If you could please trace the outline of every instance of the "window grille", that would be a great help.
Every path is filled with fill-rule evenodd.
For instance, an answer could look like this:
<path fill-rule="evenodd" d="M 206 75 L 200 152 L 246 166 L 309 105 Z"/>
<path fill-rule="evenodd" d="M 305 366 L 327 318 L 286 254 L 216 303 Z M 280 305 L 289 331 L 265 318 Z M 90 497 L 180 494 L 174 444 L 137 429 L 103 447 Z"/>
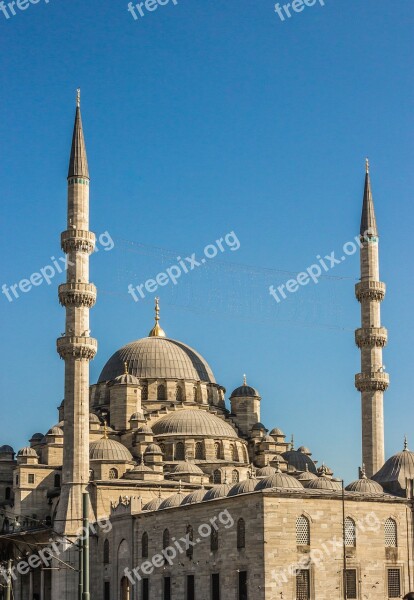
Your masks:
<path fill-rule="evenodd" d="M 239 474 L 237 470 L 233 470 L 232 473 L 232 483 L 238 483 L 239 481 Z"/>
<path fill-rule="evenodd" d="M 310 545 L 310 528 L 309 521 L 306 517 L 302 516 L 297 519 L 296 524 L 296 539 L 297 545 Z"/>
<path fill-rule="evenodd" d="M 216 484 L 220 484 L 221 482 L 221 474 L 220 470 L 215 470 L 213 474 L 213 483 Z"/>
<path fill-rule="evenodd" d="M 298 570 L 296 577 L 296 600 L 310 600 L 310 574 L 308 570 Z"/>
<path fill-rule="evenodd" d="M 346 597 L 350 600 L 358 599 L 357 590 L 357 573 L 356 569 L 350 569 L 346 571 L 346 589 L 347 593 Z"/>
<path fill-rule="evenodd" d="M 201 442 L 197 442 L 195 448 L 195 458 L 199 460 L 203 460 L 204 458 L 204 454 L 203 443 Z"/>
<path fill-rule="evenodd" d="M 385 537 L 385 547 L 397 547 L 397 525 L 394 519 L 390 518 L 385 521 L 384 529 Z"/>
<path fill-rule="evenodd" d="M 240 549 L 245 548 L 245 522 L 243 518 L 238 519 L 237 528 L 237 548 Z"/>
<path fill-rule="evenodd" d="M 113 480 L 118 478 L 118 471 L 116 469 L 112 468 L 109 472 L 109 479 Z"/>
<path fill-rule="evenodd" d="M 356 529 L 355 522 L 349 517 L 348 516 L 345 520 L 345 546 L 350 547 L 355 547 L 356 545 Z"/>
<path fill-rule="evenodd" d="M 388 598 L 399 598 L 401 595 L 401 584 L 400 569 L 388 569 Z"/>

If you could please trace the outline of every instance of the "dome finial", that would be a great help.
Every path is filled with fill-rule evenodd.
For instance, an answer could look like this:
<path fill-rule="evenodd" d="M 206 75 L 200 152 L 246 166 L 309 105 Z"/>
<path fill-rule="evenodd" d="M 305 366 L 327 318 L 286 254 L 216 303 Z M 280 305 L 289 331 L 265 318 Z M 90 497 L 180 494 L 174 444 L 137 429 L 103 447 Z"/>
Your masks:
<path fill-rule="evenodd" d="M 369 168 L 370 168 L 368 156 L 365 160 L 366 172 L 366 174 L 369 174 Z"/>
<path fill-rule="evenodd" d="M 404 438 L 404 451 L 408 451 L 408 444 L 407 435 L 405 435 Z"/>
<path fill-rule="evenodd" d="M 243 385 L 246 386 L 247 386 L 247 377 L 245 373 L 243 376 Z"/>
<path fill-rule="evenodd" d="M 125 360 L 124 365 L 124 374 L 127 375 L 129 374 L 128 369 L 128 364 Z"/>
<path fill-rule="evenodd" d="M 275 466 L 275 468 L 274 466 L 276 472 L 279 473 L 281 472 L 280 467 L 280 462 L 278 458 L 274 461 Z"/>
<path fill-rule="evenodd" d="M 108 439 L 108 431 L 107 422 L 108 421 L 104 420 L 104 438 L 102 439 Z"/>
<path fill-rule="evenodd" d="M 291 438 L 291 450 L 294 450 L 294 436 L 292 433 Z"/>
<path fill-rule="evenodd" d="M 364 479 L 366 479 L 367 478 L 366 473 L 365 463 L 363 463 L 361 469 L 361 477 L 359 478 Z"/>
<path fill-rule="evenodd" d="M 159 299 L 157 296 L 155 299 L 155 324 L 154 328 L 150 331 L 149 336 L 150 337 L 166 337 L 164 330 L 160 327 L 159 322 L 160 318 L 159 315 L 160 311 L 159 306 Z"/>
<path fill-rule="evenodd" d="M 79 87 L 77 90 L 77 95 L 76 99 L 77 103 L 77 108 L 80 108 L 81 95 L 81 91 Z"/>

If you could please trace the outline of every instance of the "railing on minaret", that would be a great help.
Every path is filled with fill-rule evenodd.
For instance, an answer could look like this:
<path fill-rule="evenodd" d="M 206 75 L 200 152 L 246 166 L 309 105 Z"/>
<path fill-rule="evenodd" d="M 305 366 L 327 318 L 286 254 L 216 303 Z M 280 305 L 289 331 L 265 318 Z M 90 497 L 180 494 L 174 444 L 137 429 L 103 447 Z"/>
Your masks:
<path fill-rule="evenodd" d="M 89 319 L 89 312 L 96 300 L 96 287 L 89 282 L 89 257 L 95 247 L 95 235 L 89 231 L 89 174 L 80 107 L 80 90 L 77 91 L 77 102 L 68 175 L 68 203 L 67 230 L 61 234 L 61 246 L 67 257 L 67 276 L 66 283 L 59 286 L 59 301 L 66 311 L 65 334 L 57 340 L 57 351 L 65 363 L 64 432 L 64 452 L 61 494 L 55 524 L 55 531 L 72 536 L 82 527 L 82 498 L 89 481 L 89 361 L 94 358 L 97 351 L 97 341 L 90 336 Z"/>
<path fill-rule="evenodd" d="M 386 329 L 381 326 L 380 305 L 385 296 L 386 286 L 379 279 L 379 260 L 378 235 L 371 187 L 368 158 L 366 164 L 365 187 L 361 221 L 360 236 L 361 245 L 360 252 L 361 278 L 355 289 L 356 296 L 361 305 L 361 327 L 355 331 L 355 339 L 361 353 L 361 372 L 355 376 L 355 387 L 361 392 L 362 414 L 362 461 L 365 465 L 367 476 L 370 477 L 380 469 L 384 463 L 384 437 L 383 394 L 389 386 L 389 376 L 385 371 L 382 355 L 382 350 L 387 343 L 388 335 Z"/>

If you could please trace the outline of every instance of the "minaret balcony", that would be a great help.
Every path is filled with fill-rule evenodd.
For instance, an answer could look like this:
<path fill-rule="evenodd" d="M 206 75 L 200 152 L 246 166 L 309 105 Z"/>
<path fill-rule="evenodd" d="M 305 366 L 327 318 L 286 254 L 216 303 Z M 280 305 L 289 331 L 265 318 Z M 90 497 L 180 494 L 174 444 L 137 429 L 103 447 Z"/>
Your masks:
<path fill-rule="evenodd" d="M 95 285 L 90 283 L 77 283 L 71 282 L 69 283 L 61 284 L 58 289 L 59 301 L 61 305 L 65 307 L 70 306 L 91 308 L 96 302 L 97 291 Z"/>
<path fill-rule="evenodd" d="M 61 246 L 63 251 L 67 254 L 71 252 L 82 252 L 90 254 L 94 251 L 96 240 L 95 234 L 89 231 L 74 229 L 65 230 L 61 235 Z"/>
<path fill-rule="evenodd" d="M 374 372 L 360 373 L 355 376 L 355 386 L 359 392 L 374 391 L 386 391 L 389 386 L 389 374 L 381 371 Z"/>
<path fill-rule="evenodd" d="M 65 336 L 57 339 L 57 351 L 62 359 L 73 358 L 80 360 L 92 360 L 95 356 L 97 352 L 98 344 L 97 340 L 93 338 L 85 336 Z"/>
<path fill-rule="evenodd" d="M 382 327 L 378 328 L 371 327 L 373 328 L 360 328 L 355 331 L 355 341 L 358 348 L 367 347 L 374 347 L 383 348 L 387 343 L 388 338 L 388 334 L 387 329 Z"/>
<path fill-rule="evenodd" d="M 385 283 L 377 281 L 371 280 L 365 280 L 356 284 L 355 289 L 355 294 L 358 301 L 360 302 L 363 300 L 378 301 L 380 302 L 384 299 L 386 291 L 386 287 Z"/>

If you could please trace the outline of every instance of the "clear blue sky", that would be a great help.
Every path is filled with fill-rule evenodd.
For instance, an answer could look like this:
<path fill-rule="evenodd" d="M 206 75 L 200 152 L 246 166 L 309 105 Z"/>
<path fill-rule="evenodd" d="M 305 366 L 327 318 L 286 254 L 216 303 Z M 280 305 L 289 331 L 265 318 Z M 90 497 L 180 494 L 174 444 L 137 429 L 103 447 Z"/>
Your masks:
<path fill-rule="evenodd" d="M 127 293 L 127 283 L 141 284 L 174 262 L 175 257 L 201 253 L 205 245 L 234 230 L 242 245 L 160 291 L 163 325 L 169 336 L 190 344 L 207 358 L 219 382 L 230 391 L 241 382 L 244 371 L 262 394 L 262 419 L 269 429 L 277 425 L 313 450 L 313 457 L 330 465 L 339 477 L 353 478 L 360 463 L 360 405 L 352 382 L 360 364 L 352 330 L 359 325 L 359 307 L 353 289 L 359 270 L 357 254 L 336 267 L 323 282 L 303 288 L 279 305 L 268 295 L 269 284 L 279 285 L 314 262 L 317 254 L 341 253 L 342 245 L 358 233 L 366 154 L 370 157 L 373 188 L 380 233 L 381 275 L 389 290 L 382 307 L 383 323 L 389 330 L 389 344 L 383 357 L 392 382 L 385 401 L 387 456 L 401 449 L 405 431 L 414 447 L 412 385 L 413 296 L 412 239 L 413 208 L 412 83 L 412 12 L 409 3 L 327 0 L 281 22 L 270 0 L 214 2 L 178 0 L 134 22 L 125 1 L 41 1 L 7 20 L 0 12 L 0 34 L 2 41 L 0 148 L 1 156 L 1 283 L 15 284 L 60 257 L 59 236 L 65 227 L 66 177 L 76 87 L 82 87 L 82 106 L 91 173 L 91 228 L 98 234 L 108 230 L 116 245 L 111 252 L 101 251 L 92 258 L 91 274 L 101 293 L 91 316 L 92 334 L 99 339 L 100 351 L 90 368 L 92 383 L 111 354 L 123 344 L 146 335 L 152 324 L 153 296 L 136 304 Z M 58 420 L 56 410 L 63 393 L 63 365 L 55 351 L 55 339 L 64 328 L 64 311 L 57 303 L 57 287 L 62 275 L 10 302 L 0 295 L 2 387 L 0 442 L 20 448 L 35 430 L 44 432 Z"/>

